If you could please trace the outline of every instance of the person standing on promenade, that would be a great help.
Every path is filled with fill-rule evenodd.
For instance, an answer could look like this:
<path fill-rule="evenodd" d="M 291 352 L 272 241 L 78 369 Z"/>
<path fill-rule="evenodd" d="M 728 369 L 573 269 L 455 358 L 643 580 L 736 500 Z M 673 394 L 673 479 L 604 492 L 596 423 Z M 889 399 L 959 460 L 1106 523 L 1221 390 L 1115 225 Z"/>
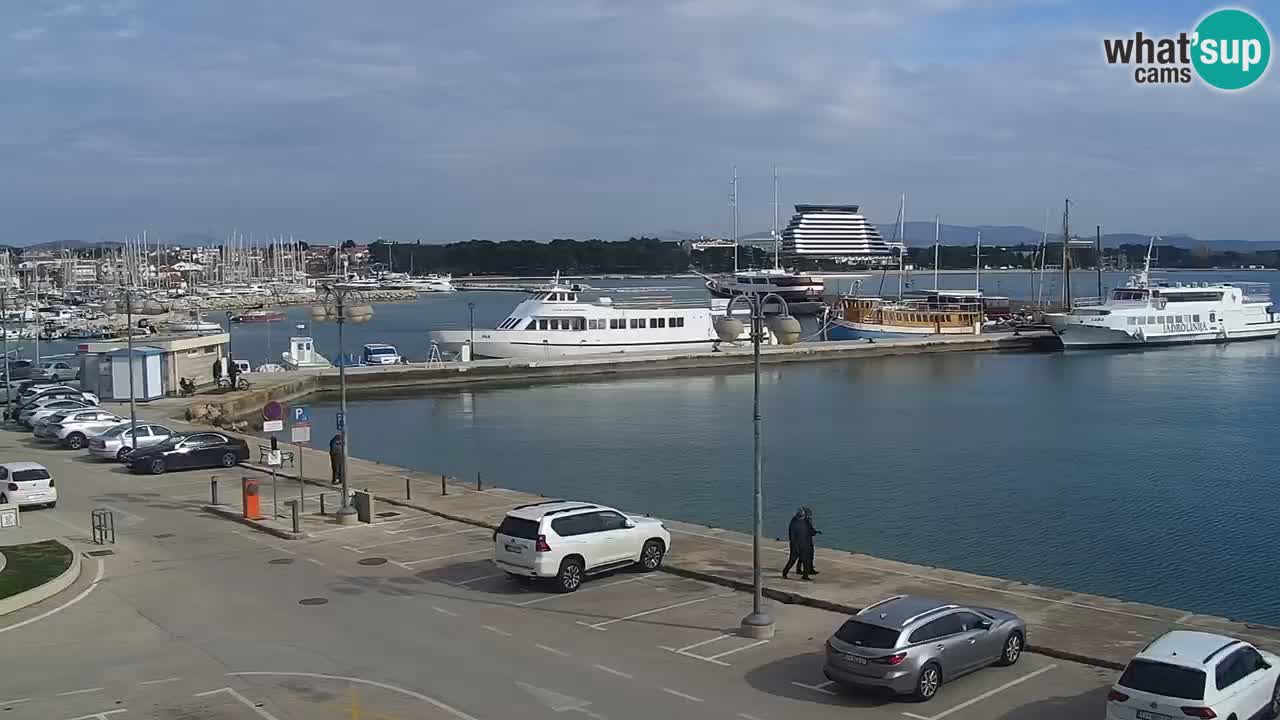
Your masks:
<path fill-rule="evenodd" d="M 815 575 L 819 572 L 814 568 L 815 546 L 815 536 L 823 533 L 815 528 L 813 522 L 813 512 L 810 507 L 802 508 L 804 515 L 803 521 L 804 527 L 804 543 L 802 547 L 801 560 L 802 567 L 801 571 L 803 580 L 809 580 L 808 575 Z"/>
<path fill-rule="evenodd" d="M 332 476 L 332 485 L 339 485 L 342 481 L 344 448 L 344 437 L 342 432 L 338 432 L 331 439 L 329 445 L 329 452 L 331 464 Z"/>
<path fill-rule="evenodd" d="M 782 578 L 787 579 L 791 568 L 799 562 L 799 571 L 804 575 L 804 566 L 801 554 L 802 540 L 805 531 L 804 518 L 804 509 L 799 507 L 791 520 L 788 527 L 789 549 L 790 550 L 788 559 L 781 574 Z"/>

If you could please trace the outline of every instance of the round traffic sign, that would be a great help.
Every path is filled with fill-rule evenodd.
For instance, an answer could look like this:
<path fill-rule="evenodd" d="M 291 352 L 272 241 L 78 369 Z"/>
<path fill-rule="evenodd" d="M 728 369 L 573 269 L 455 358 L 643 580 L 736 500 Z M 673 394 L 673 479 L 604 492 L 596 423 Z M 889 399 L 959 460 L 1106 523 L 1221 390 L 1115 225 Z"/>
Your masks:
<path fill-rule="evenodd" d="M 263 408 L 262 413 L 264 420 L 282 420 L 284 408 L 279 402 L 272 401 L 265 404 Z"/>

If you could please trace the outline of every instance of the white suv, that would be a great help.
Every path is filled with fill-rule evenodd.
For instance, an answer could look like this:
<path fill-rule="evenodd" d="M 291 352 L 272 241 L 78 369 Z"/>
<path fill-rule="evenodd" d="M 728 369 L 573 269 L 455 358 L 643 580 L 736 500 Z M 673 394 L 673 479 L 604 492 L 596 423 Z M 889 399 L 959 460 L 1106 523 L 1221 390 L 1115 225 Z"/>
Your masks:
<path fill-rule="evenodd" d="M 1191 631 L 1171 631 L 1157 638 L 1130 661 L 1108 696 L 1106 717 L 1110 720 L 1163 720 L 1167 718 L 1215 718 L 1245 720 L 1249 718 L 1275 718 L 1280 710 L 1280 659 L 1243 641 L 1211 633 Z"/>
<path fill-rule="evenodd" d="M 670 547 L 670 534 L 659 520 L 628 516 L 614 509 L 594 504 L 555 500 L 519 506 L 510 510 L 494 534 L 495 546 L 494 564 L 514 578 L 553 578 L 560 592 L 574 592 L 580 585 L 584 576 L 636 564 L 645 571 L 657 570 Z"/>

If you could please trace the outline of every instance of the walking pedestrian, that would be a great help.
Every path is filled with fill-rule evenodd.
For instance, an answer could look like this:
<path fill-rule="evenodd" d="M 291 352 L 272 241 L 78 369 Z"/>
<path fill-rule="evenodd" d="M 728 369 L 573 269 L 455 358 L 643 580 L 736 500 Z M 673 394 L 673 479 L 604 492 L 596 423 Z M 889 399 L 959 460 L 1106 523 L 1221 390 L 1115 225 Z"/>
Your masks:
<path fill-rule="evenodd" d="M 815 575 L 820 573 L 814 568 L 815 544 L 814 537 L 823 533 L 816 529 L 813 523 L 813 510 L 807 506 L 803 508 L 804 535 L 805 543 L 802 547 L 801 563 L 803 567 L 801 571 L 803 580 L 809 580 L 808 575 Z"/>
<path fill-rule="evenodd" d="M 801 561 L 801 551 L 802 541 L 804 530 L 804 509 L 799 507 L 791 520 L 788 527 L 789 549 L 789 556 L 780 576 L 786 580 L 790 571 L 797 562 L 801 562 L 800 569 L 802 575 L 804 567 Z"/>
<path fill-rule="evenodd" d="M 329 452 L 331 464 L 332 476 L 332 484 L 337 485 L 341 484 L 343 480 L 343 474 L 345 447 L 344 436 L 342 432 L 338 432 L 331 439 L 329 445 Z"/>

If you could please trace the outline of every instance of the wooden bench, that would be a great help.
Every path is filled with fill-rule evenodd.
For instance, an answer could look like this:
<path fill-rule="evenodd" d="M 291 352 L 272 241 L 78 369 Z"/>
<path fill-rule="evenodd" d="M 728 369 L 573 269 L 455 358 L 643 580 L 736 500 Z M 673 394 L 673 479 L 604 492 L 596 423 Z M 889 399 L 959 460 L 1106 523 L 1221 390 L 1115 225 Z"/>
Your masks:
<path fill-rule="evenodd" d="M 295 467 L 295 451 L 279 448 L 282 461 L 282 465 L 286 464 L 291 467 Z M 262 445 L 258 445 L 259 455 L 259 464 L 266 464 L 271 450 L 270 445 Z"/>

